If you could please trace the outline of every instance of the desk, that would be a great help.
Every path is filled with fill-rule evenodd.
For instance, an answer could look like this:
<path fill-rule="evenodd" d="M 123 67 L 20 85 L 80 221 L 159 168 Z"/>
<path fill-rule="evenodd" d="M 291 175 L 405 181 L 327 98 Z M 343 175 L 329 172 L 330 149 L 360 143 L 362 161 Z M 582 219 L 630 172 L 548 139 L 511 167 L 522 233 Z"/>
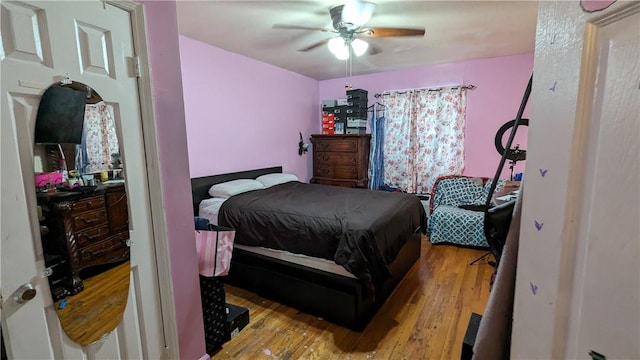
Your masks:
<path fill-rule="evenodd" d="M 492 202 L 496 205 L 500 205 L 508 201 L 512 200 L 516 198 L 520 190 L 520 181 L 506 181 L 502 188 L 498 191 L 495 192 L 492 198 Z"/>

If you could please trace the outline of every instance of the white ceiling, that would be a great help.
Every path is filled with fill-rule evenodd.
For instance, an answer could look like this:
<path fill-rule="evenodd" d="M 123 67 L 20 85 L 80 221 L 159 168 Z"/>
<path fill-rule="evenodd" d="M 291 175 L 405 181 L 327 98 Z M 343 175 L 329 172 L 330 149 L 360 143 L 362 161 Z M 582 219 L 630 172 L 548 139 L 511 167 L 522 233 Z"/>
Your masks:
<path fill-rule="evenodd" d="M 367 40 L 382 49 L 381 53 L 354 58 L 352 66 L 353 75 L 373 73 L 431 64 L 447 63 L 456 61 L 512 55 L 534 51 L 537 5 L 536 1 L 408 1 L 377 0 L 375 12 L 366 27 L 423 27 L 427 30 L 424 37 L 371 38 Z M 328 8 L 344 3 L 339 1 L 194 1 L 179 0 L 177 4 L 178 22 L 180 34 L 215 46 L 242 55 L 320 80 L 345 77 L 345 62 L 336 59 L 325 45 L 304 53 L 298 50 L 334 34 L 318 31 L 274 29 L 273 24 L 283 24 L 333 28 Z"/>

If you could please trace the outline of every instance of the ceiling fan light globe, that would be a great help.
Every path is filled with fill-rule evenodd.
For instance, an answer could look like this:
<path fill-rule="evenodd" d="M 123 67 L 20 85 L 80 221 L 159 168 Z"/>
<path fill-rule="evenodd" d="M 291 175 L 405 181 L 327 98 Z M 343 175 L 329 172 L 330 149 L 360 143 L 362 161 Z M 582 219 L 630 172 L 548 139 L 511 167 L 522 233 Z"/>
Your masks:
<path fill-rule="evenodd" d="M 351 44 L 353 51 L 356 56 L 362 56 L 367 50 L 369 46 L 369 44 L 365 41 L 357 38 L 353 40 Z"/>
<path fill-rule="evenodd" d="M 340 51 L 344 46 L 345 48 L 345 42 L 343 38 L 341 37 L 334 37 L 328 41 L 328 46 L 331 52 L 334 53 Z"/>
<path fill-rule="evenodd" d="M 343 38 L 339 37 L 329 39 L 328 46 L 329 50 L 340 60 L 345 60 L 349 58 L 349 50 Z"/>
<path fill-rule="evenodd" d="M 338 60 L 345 60 L 349 59 L 349 52 L 346 46 L 344 50 L 334 54 Z"/>

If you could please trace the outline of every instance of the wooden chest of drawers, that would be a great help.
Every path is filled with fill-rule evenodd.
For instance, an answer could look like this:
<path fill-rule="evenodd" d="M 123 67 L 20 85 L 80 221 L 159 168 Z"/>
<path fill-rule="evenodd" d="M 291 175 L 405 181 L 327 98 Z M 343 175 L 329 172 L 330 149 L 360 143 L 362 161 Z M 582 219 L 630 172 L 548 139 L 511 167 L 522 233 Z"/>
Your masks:
<path fill-rule="evenodd" d="M 313 176 L 310 183 L 331 185 L 358 188 L 368 188 L 368 169 L 370 142 L 370 134 L 365 135 L 312 135 L 311 139 L 313 146 Z"/>
<path fill-rule="evenodd" d="M 123 184 L 102 186 L 95 190 L 88 193 L 61 192 L 54 195 L 38 194 L 38 204 L 42 209 L 44 219 L 41 223 L 49 230 L 43 237 L 43 248 L 45 255 L 62 257 L 68 265 L 68 273 L 66 288 L 70 294 L 75 294 L 83 289 L 80 271 L 89 267 L 122 261 L 129 259 L 129 248 L 127 242 L 129 238 L 128 211 L 126 192 Z"/>

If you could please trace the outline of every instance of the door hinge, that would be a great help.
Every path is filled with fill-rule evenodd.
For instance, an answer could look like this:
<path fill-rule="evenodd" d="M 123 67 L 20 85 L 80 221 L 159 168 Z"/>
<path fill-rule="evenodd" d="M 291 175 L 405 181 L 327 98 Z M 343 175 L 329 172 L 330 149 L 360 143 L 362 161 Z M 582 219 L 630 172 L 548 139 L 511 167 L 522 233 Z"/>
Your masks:
<path fill-rule="evenodd" d="M 140 78 L 142 74 L 141 65 L 139 56 L 133 56 L 131 59 L 131 60 L 133 67 L 133 72 L 135 77 Z"/>
<path fill-rule="evenodd" d="M 53 275 L 53 271 L 52 267 L 48 267 L 44 269 L 43 273 L 43 277 L 48 277 L 52 275 Z"/>

